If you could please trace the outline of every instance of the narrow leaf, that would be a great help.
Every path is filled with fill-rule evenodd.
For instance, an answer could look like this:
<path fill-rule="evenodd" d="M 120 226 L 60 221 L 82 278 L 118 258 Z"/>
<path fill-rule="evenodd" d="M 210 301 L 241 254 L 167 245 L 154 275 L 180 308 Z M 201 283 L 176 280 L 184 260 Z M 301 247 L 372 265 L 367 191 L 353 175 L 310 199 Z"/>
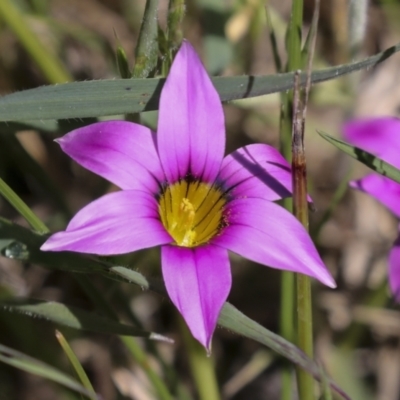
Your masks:
<path fill-rule="evenodd" d="M 127 79 L 131 78 L 131 74 L 125 50 L 124 49 L 121 45 L 118 45 L 116 51 L 116 60 L 119 73 L 121 78 L 123 79 Z"/>
<path fill-rule="evenodd" d="M 144 337 L 152 339 L 155 337 L 162 341 L 163 336 L 149 332 L 124 324 L 109 319 L 95 313 L 83 310 L 79 308 L 60 303 L 26 299 L 11 301 L 4 301 L 0 303 L 0 310 L 20 313 L 30 317 L 41 318 L 54 323 L 76 329 L 109 334 L 116 334 L 120 335 Z M 164 337 L 164 341 L 171 342 L 171 340 Z"/>
<path fill-rule="evenodd" d="M 61 371 L 41 361 L 26 355 L 20 352 L 0 344 L 0 361 L 14 367 L 60 384 L 70 389 L 85 395 L 89 398 L 95 400 L 99 400 L 96 395 L 86 390 L 85 388 L 72 378 Z"/>
<path fill-rule="evenodd" d="M 270 42 L 271 47 L 274 60 L 275 67 L 278 72 L 282 72 L 282 63 L 281 58 L 279 54 L 277 42 L 277 38 L 273 27 L 271 15 L 269 9 L 270 5 L 268 4 L 269 5 L 265 5 L 265 12 L 266 16 L 267 26 L 269 32 L 269 36 Z"/>
<path fill-rule="evenodd" d="M 400 184 L 400 170 L 399 170 L 390 164 L 367 152 L 349 144 L 345 142 L 320 131 L 317 131 L 323 138 L 336 147 L 340 150 L 364 164 L 376 172 L 387 177 L 392 179 Z"/>
<path fill-rule="evenodd" d="M 23 201 L 11 188 L 1 177 L 0 179 L 0 193 L 20 214 L 30 223 L 33 228 L 39 232 L 44 233 L 48 231 L 47 228 L 41 221 L 33 212 Z"/>
<path fill-rule="evenodd" d="M 93 260 L 87 257 L 83 257 L 77 253 L 67 252 L 43 252 L 38 250 L 47 238 L 47 236 L 29 230 L 0 217 L 0 239 L 3 239 L 0 243 L 0 254 L 8 258 L 42 264 L 48 267 L 72 272 L 82 272 L 107 271 L 107 268 L 100 263 Z"/>
<path fill-rule="evenodd" d="M 59 343 L 74 369 L 81 382 L 86 389 L 90 392 L 95 393 L 94 389 L 84 369 L 67 341 L 60 331 L 56 330 L 55 334 L 57 339 Z"/>
<path fill-rule="evenodd" d="M 56 83 L 70 81 L 73 80 L 68 71 L 59 60 L 39 39 L 34 31 L 31 30 L 27 22 L 25 17 L 18 9 L 16 2 L 8 0 L 0 0 L 0 17 L 11 29 L 25 49 L 30 55 L 50 83 Z"/>
<path fill-rule="evenodd" d="M 158 16 L 157 16 L 159 0 L 147 0 L 146 3 L 143 20 L 142 22 L 137 46 L 135 50 L 135 65 L 132 73 L 132 77 L 137 78 L 147 78 L 152 72 L 156 68 L 158 56 Z"/>
<path fill-rule="evenodd" d="M 178 46 L 182 39 L 182 29 L 181 25 L 186 11 L 185 0 L 169 0 L 168 13 L 167 25 L 168 47 L 175 50 L 177 46 Z"/>
<path fill-rule="evenodd" d="M 74 271 L 78 270 L 82 267 L 80 272 L 97 271 L 109 278 L 114 279 L 118 277 L 126 282 L 136 284 L 146 290 L 151 290 L 166 296 L 166 292 L 164 286 L 161 281 L 148 279 L 138 272 L 122 266 L 114 266 L 104 261 L 98 261 L 94 259 L 88 259 L 77 253 L 59 252 L 61 253 L 43 252 L 34 249 L 33 243 L 42 243 L 45 239 L 41 236 L 27 229 L 14 224 L 0 217 L 0 239 L 4 239 L 0 242 L 6 245 L 10 243 L 6 240 L 14 237 L 11 233 L 18 235 L 16 239 L 21 241 L 24 244 L 29 243 L 29 252 L 26 256 L 25 260 L 34 261 L 30 258 L 34 255 L 35 261 L 47 267 Z M 230 304 L 226 303 L 221 313 L 218 323 L 219 325 L 243 336 L 257 341 L 275 351 L 295 364 L 300 365 L 320 380 L 322 379 L 320 372 L 320 367 L 293 344 L 256 323 L 237 310 Z M 333 382 L 329 381 L 330 385 L 339 392 L 346 398 Z M 75 257 L 71 263 L 71 258 L 67 260 L 67 256 Z M 156 334 L 152 334 L 151 338 L 157 339 Z M 60 264 L 59 259 L 63 261 L 61 269 Z M 46 256 L 53 256 L 52 260 Z"/>
<path fill-rule="evenodd" d="M 165 78 L 152 78 L 150 79 L 135 79 L 127 80 L 123 79 L 77 82 L 41 87 L 10 94 L 0 98 L 0 121 L 19 121 L 94 117 L 135 113 L 154 110 L 158 109 L 159 97 Z M 222 101 L 227 101 L 258 96 L 288 90 L 293 86 L 293 72 L 275 75 L 261 76 L 216 77 L 212 79 Z M 400 50 L 400 43 L 378 54 L 355 63 L 347 64 L 313 72 L 310 81 L 314 84 L 335 78 L 356 71 L 373 67 Z M 304 87 L 308 76 L 304 73 L 300 77 L 300 84 Z"/>
<path fill-rule="evenodd" d="M 65 197 L 54 181 L 49 176 L 40 165 L 21 144 L 15 135 L 3 135 L 2 140 L 3 145 L 6 151 L 8 151 L 11 160 L 15 160 L 16 167 L 21 169 L 23 173 L 33 176 L 36 180 L 47 192 L 49 196 L 64 214 L 68 219 L 73 218 L 65 201 Z"/>
<path fill-rule="evenodd" d="M 337 384 L 327 377 L 321 375 L 321 368 L 303 352 L 293 344 L 289 342 L 280 336 L 268 330 L 242 313 L 229 303 L 225 303 L 220 315 L 218 322 L 219 325 L 245 337 L 250 338 L 268 347 L 277 353 L 286 358 L 310 373 L 317 379 L 321 381 L 325 378 L 329 383 L 329 385 L 345 399 L 350 399 Z"/>

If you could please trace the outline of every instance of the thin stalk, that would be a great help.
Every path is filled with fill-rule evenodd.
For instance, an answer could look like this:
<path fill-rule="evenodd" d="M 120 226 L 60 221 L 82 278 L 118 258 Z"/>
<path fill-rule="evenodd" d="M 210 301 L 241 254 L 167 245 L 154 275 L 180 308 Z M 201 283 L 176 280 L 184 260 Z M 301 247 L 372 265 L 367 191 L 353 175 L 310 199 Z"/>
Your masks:
<path fill-rule="evenodd" d="M 301 46 L 303 15 L 303 0 L 292 0 L 292 7 L 291 16 L 288 28 L 287 35 L 287 42 L 288 60 L 287 71 L 292 71 L 296 70 L 301 67 Z"/>
<path fill-rule="evenodd" d="M 220 396 L 217 381 L 215 374 L 215 368 L 213 364 L 213 360 L 211 356 L 207 356 L 204 349 L 191 335 L 182 319 L 180 317 L 180 330 L 182 334 L 187 352 L 192 375 L 194 380 L 198 395 L 200 400 L 221 400 Z"/>
<path fill-rule="evenodd" d="M 294 293 L 294 275 L 292 272 L 282 271 L 281 276 L 280 321 L 280 335 L 290 342 L 295 342 L 294 319 L 294 302 L 295 298 Z M 281 400 L 292 400 L 293 391 L 292 387 L 293 385 L 292 368 L 291 363 L 285 360 L 285 365 L 282 372 L 282 379 L 281 383 L 282 387 L 281 394 Z M 290 208 L 291 210 L 291 203 Z"/>
<path fill-rule="evenodd" d="M 189 399 L 191 398 L 187 392 L 187 390 L 179 379 L 176 369 L 164 360 L 164 357 L 160 353 L 154 341 L 150 340 L 146 342 L 146 350 L 152 354 L 158 361 L 162 369 L 163 375 L 168 384 L 168 386 L 177 399 Z M 125 294 L 120 290 L 115 290 L 111 301 L 119 312 L 126 316 L 132 323 L 142 329 L 143 325 L 134 313 L 129 305 L 129 299 L 127 299 Z M 109 304 L 106 300 L 105 303 Z"/>
<path fill-rule="evenodd" d="M 15 160 L 15 164 L 22 172 L 33 176 L 38 182 L 47 192 L 52 201 L 56 204 L 63 213 L 67 219 L 71 219 L 71 214 L 67 204 L 62 193 L 57 186 L 40 165 L 21 144 L 15 135 L 3 134 L 5 135 L 1 135 L 2 144 L 4 149 L 9 155 L 12 160 Z"/>
<path fill-rule="evenodd" d="M 278 73 L 283 71 L 282 70 L 282 64 L 278 49 L 277 39 L 273 28 L 271 16 L 268 6 L 267 4 L 265 7 L 265 12 L 268 30 L 269 30 L 269 37 L 273 55 L 275 67 Z"/>
<path fill-rule="evenodd" d="M 308 212 L 307 193 L 306 162 L 304 148 L 304 121 L 301 114 L 300 105 L 300 97 L 299 74 L 299 70 L 295 75 L 294 107 L 293 128 L 292 153 L 292 172 L 293 194 L 293 209 L 294 215 L 308 231 Z M 311 283 L 309 277 L 299 273 L 296 276 L 297 312 L 297 341 L 298 347 L 304 351 L 311 358 L 313 358 L 313 347 L 311 289 Z M 313 399 L 313 391 L 314 384 L 313 377 L 301 368 L 296 368 L 297 379 L 298 385 L 299 399 L 304 400 Z"/>
<path fill-rule="evenodd" d="M 136 361 L 146 374 L 153 387 L 157 393 L 158 398 L 162 400 L 172 400 L 172 397 L 163 381 L 152 368 L 146 354 L 140 346 L 135 338 L 126 336 L 119 336 L 131 354 L 134 360 Z M 104 297 L 94 285 L 92 281 L 85 275 L 79 276 L 76 273 L 74 276 L 92 302 L 94 304 L 107 316 L 114 320 L 119 320 L 117 315 L 107 302 Z"/>
<path fill-rule="evenodd" d="M 136 340 L 132 337 L 124 336 L 119 336 L 136 361 L 140 366 L 146 374 L 157 393 L 157 398 L 161 400 L 174 400 L 163 382 L 156 373 L 150 366 L 148 358 L 146 354 L 139 345 Z"/>
<path fill-rule="evenodd" d="M 295 73 L 293 111 L 292 140 L 292 175 L 293 197 L 293 208 L 294 214 L 308 232 L 309 225 L 307 193 L 307 180 L 306 159 L 304 147 L 304 132 L 309 92 L 311 85 L 311 75 L 312 63 L 316 41 L 316 35 L 319 16 L 319 0 L 315 0 L 314 11 L 312 25 L 314 28 L 311 34 L 310 46 L 307 63 L 307 78 L 302 107 L 300 101 L 300 72 Z M 312 314 L 311 281 L 309 277 L 299 273 L 296 276 L 297 316 L 297 341 L 298 347 L 304 351 L 312 360 L 313 357 L 313 327 Z M 296 367 L 296 371 L 299 397 L 300 400 L 312 400 L 314 397 L 314 380 L 312 376 L 301 368 Z"/>
<path fill-rule="evenodd" d="M 295 339 L 294 314 L 295 288 L 294 283 L 295 281 L 293 272 L 284 271 L 281 275 L 281 298 L 280 321 L 280 332 L 283 337 L 293 343 Z M 301 68 L 301 32 L 303 16 L 303 0 L 293 0 L 291 16 L 288 27 L 286 39 L 286 46 L 288 55 L 288 59 L 286 69 L 287 72 Z M 291 156 L 293 97 L 293 92 L 281 93 L 280 137 L 280 143 L 281 151 L 288 162 L 291 162 Z M 293 391 L 292 368 L 288 363 L 284 368 L 282 374 L 282 383 L 281 400 L 291 400 L 293 395 Z M 292 199 L 285 199 L 283 205 L 288 211 L 292 211 Z M 277 58 L 277 51 L 273 50 L 277 69 L 281 64 L 279 58 Z M 270 33 L 272 46 L 274 50 L 274 40 Z M 269 24 L 271 24 L 269 17 Z"/>
<path fill-rule="evenodd" d="M 87 392 L 93 393 L 96 397 L 96 393 L 84 369 L 78 359 L 76 355 L 63 335 L 60 331 L 56 330 L 55 335 L 58 341 L 64 352 L 68 358 L 76 373 L 83 386 L 89 391 Z"/>
<path fill-rule="evenodd" d="M 170 0 L 169 3 L 168 10 L 167 33 L 169 48 L 175 51 L 181 42 L 183 37 L 181 25 L 186 11 L 185 0 Z"/>
<path fill-rule="evenodd" d="M 158 20 L 157 15 L 159 3 L 159 0 L 147 0 L 146 3 L 143 20 L 141 26 L 137 45 L 135 51 L 135 63 L 132 74 L 132 77 L 137 78 L 146 78 L 150 76 L 157 66 L 158 52 Z"/>
<path fill-rule="evenodd" d="M 40 233 L 44 234 L 49 232 L 49 230 L 46 226 L 33 212 L 19 196 L 9 187 L 7 183 L 0 178 L 0 193 L 15 209 L 19 214 L 23 216 L 33 229 Z"/>
<path fill-rule="evenodd" d="M 172 400 L 172 397 L 164 383 L 159 377 L 151 368 L 148 362 L 146 355 L 134 338 L 121 336 L 122 340 L 128 348 L 134 358 L 147 375 L 158 395 L 158 398 L 162 400 Z M 8 185 L 0 178 L 0 194 L 4 196 L 17 211 L 25 218 L 32 228 L 41 233 L 49 233 L 49 229 L 45 225 L 30 209 Z M 75 273 L 75 277 L 93 302 L 95 304 L 107 315 L 114 319 L 118 319 L 115 313 L 109 306 L 107 306 L 102 296 L 87 277 L 83 276 L 78 277 Z"/>
<path fill-rule="evenodd" d="M 52 55 L 40 41 L 34 32 L 30 29 L 25 18 L 11 0 L 0 0 L 0 18 L 2 18 L 15 34 L 27 52 L 29 53 L 50 83 L 62 83 L 74 80 L 66 69 L 56 57 Z"/>
<path fill-rule="evenodd" d="M 154 77 L 156 72 L 159 48 L 158 39 L 158 15 L 159 0 L 147 0 L 141 25 L 138 41 L 135 50 L 135 62 L 131 76 L 133 78 L 147 78 Z M 125 116 L 125 120 L 136 123 L 140 123 L 140 113 L 130 113 Z"/>
<path fill-rule="evenodd" d="M 118 70 L 121 78 L 123 79 L 127 79 L 131 78 L 132 75 L 130 69 L 129 64 L 126 53 L 124 49 L 121 44 L 117 44 L 116 55 L 116 61 Z"/>

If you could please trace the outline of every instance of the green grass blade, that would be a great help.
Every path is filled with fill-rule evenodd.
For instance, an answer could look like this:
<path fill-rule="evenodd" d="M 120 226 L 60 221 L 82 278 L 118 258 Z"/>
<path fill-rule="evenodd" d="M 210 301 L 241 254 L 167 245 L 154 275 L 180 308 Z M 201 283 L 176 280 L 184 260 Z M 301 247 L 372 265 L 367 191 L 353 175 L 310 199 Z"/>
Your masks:
<path fill-rule="evenodd" d="M 331 389 L 328 383 L 328 378 L 323 368 L 321 368 L 321 373 L 322 379 L 320 387 L 321 387 L 321 395 L 320 400 L 333 400 Z"/>
<path fill-rule="evenodd" d="M 82 394 L 93 400 L 99 400 L 96 395 L 86 390 L 85 388 L 72 378 L 61 371 L 41 361 L 26 355 L 20 352 L 0 344 L 0 361 L 14 367 L 60 384 L 72 390 Z"/>
<path fill-rule="evenodd" d="M 68 220 L 72 217 L 67 204 L 61 191 L 44 170 L 40 164 L 29 154 L 14 135 L 3 135 L 2 140 L 3 142 L 3 146 L 6 146 L 6 151 L 8 151 L 12 160 L 16 160 L 16 166 L 21 169 L 23 173 L 33 176 L 36 181 L 43 187 L 55 204 L 63 213 Z"/>
<path fill-rule="evenodd" d="M 12 222 L 0 217 L 0 239 L 2 239 L 0 246 L 0 253 L 7 258 L 18 259 L 24 261 L 28 260 L 32 262 L 41 264 L 49 268 L 74 272 L 81 272 L 85 273 L 92 272 L 106 272 L 107 268 L 102 264 L 88 257 L 84 257 L 76 253 L 68 252 L 43 252 L 39 250 L 40 247 L 48 237 L 32 231 Z"/>
<path fill-rule="evenodd" d="M 36 88 L 10 94 L 0 98 L 0 121 L 19 121 L 94 117 L 142 112 L 158 109 L 159 97 L 165 79 L 160 78 L 123 80 L 125 79 L 77 82 Z M 226 101 L 251 97 L 288 90 L 292 88 L 294 77 L 293 73 L 263 76 L 214 77 L 212 79 L 222 101 Z M 355 63 L 347 64 L 313 72 L 311 78 L 313 84 L 336 78 L 352 72 L 375 66 L 400 50 L 400 43 L 376 55 Z M 304 72 L 300 78 L 302 86 L 306 83 L 307 77 Z"/>
<path fill-rule="evenodd" d="M 280 336 L 268 330 L 243 314 L 229 303 L 225 303 L 218 320 L 218 324 L 245 337 L 250 338 L 268 347 L 277 353 L 286 358 L 307 371 L 317 379 L 322 381 L 322 377 L 320 367 L 303 352 L 293 344 L 284 339 Z M 332 388 L 340 394 L 346 399 L 350 399 L 337 384 L 330 379 L 326 378 Z"/>
<path fill-rule="evenodd" d="M 400 170 L 399 170 L 390 164 L 369 153 L 349 144 L 345 142 L 320 131 L 317 131 L 323 138 L 336 147 L 340 150 L 364 164 L 376 172 L 387 177 L 392 179 L 400 184 Z"/>
<path fill-rule="evenodd" d="M 82 384 L 87 390 L 88 392 L 92 392 L 95 396 L 96 393 L 84 369 L 67 341 L 60 331 L 56 330 L 55 334 L 58 341 L 64 352 L 69 360 L 77 375 Z"/>
<path fill-rule="evenodd" d="M 171 400 L 173 399 L 167 388 L 156 372 L 152 369 L 151 365 L 148 361 L 148 357 L 145 351 L 138 345 L 134 339 L 130 337 L 126 337 L 122 336 L 121 339 L 135 360 L 145 372 L 150 381 L 158 395 L 157 399 L 164 400 Z"/>
<path fill-rule="evenodd" d="M 191 334 L 182 318 L 179 318 L 179 325 L 181 334 L 185 347 L 186 353 L 197 394 L 200 400 L 221 400 L 220 390 L 219 390 L 214 363 L 215 361 L 213 355 L 207 355 L 204 348 Z"/>
<path fill-rule="evenodd" d="M 116 60 L 119 73 L 121 78 L 123 79 L 127 79 L 131 78 L 131 74 L 128 60 L 126 54 L 126 53 L 122 46 L 120 44 L 117 46 L 116 53 Z"/>
<path fill-rule="evenodd" d="M 47 228 L 41 221 L 33 212 L 6 183 L 0 177 L 0 194 L 21 214 L 35 230 L 41 233 L 49 232 Z"/>
<path fill-rule="evenodd" d="M 0 245 L 9 245 L 7 239 L 12 239 L 12 244 L 17 240 L 20 245 L 25 245 L 28 250 L 24 260 L 42 264 L 46 267 L 75 271 L 88 272 L 99 272 L 109 278 L 118 277 L 126 282 L 137 284 L 144 290 L 152 290 L 163 295 L 167 294 L 161 281 L 148 279 L 138 272 L 122 266 L 114 266 L 106 262 L 87 258 L 76 253 L 63 253 L 41 252 L 34 248 L 34 243 L 40 244 L 45 238 L 27 229 L 0 218 L 0 241 Z M 221 313 L 218 323 L 229 330 L 267 346 L 292 362 L 301 366 L 314 375 L 317 379 L 321 379 L 319 366 L 290 342 L 264 328 L 241 313 L 228 303 L 226 303 Z M 8 248 L 6 247 L 0 250 L 4 254 Z M 74 258 L 67 260 L 67 255 Z M 331 386 L 335 384 L 330 381 Z"/>
<path fill-rule="evenodd" d="M 17 37 L 23 46 L 39 67 L 50 83 L 62 83 L 74 80 L 72 78 L 66 69 L 55 56 L 53 56 L 39 40 L 34 32 L 29 27 L 26 20 L 12 1 L 8 0 L 0 0 L 0 18 L 4 20 Z"/>
<path fill-rule="evenodd" d="M 161 335 L 139 329 L 135 327 L 120 323 L 92 312 L 86 311 L 79 308 L 56 302 L 51 302 L 28 299 L 0 301 L 0 309 L 4 311 L 15 312 L 20 313 L 33 318 L 40 318 L 64 326 L 80 330 L 86 330 L 100 333 L 142 337 L 153 339 L 163 340 L 167 342 L 171 342 L 171 340 Z"/>
<path fill-rule="evenodd" d="M 272 52 L 276 71 L 281 72 L 282 70 L 282 62 L 279 54 L 276 35 L 273 26 L 271 15 L 269 9 L 269 4 L 265 5 L 265 10 L 267 25 Z"/>
<path fill-rule="evenodd" d="M 171 400 L 172 396 L 170 395 L 167 387 L 159 375 L 154 370 L 154 368 L 150 362 L 148 354 L 144 351 L 134 337 L 120 336 L 121 339 L 134 359 L 144 371 L 158 395 L 159 399 L 164 400 Z M 82 275 L 79 276 L 75 274 L 75 277 L 83 289 L 94 305 L 112 320 L 117 320 L 117 316 L 105 297 L 96 289 L 89 277 Z M 123 307 L 127 307 L 131 313 L 131 311 L 126 298 Z"/>

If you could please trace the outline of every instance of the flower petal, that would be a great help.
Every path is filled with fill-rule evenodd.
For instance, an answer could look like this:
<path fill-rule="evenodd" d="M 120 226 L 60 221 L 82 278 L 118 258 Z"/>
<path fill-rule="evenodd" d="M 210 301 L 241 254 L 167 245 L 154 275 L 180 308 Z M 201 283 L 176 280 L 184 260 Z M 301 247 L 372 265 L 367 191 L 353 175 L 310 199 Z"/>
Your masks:
<path fill-rule="evenodd" d="M 392 117 L 384 117 L 382 118 L 374 118 L 355 120 L 346 123 L 343 128 L 345 139 L 354 145 L 364 150 L 373 154 L 396 167 L 400 169 L 400 120 Z"/>
<path fill-rule="evenodd" d="M 167 178 L 170 183 L 174 183 L 179 179 L 185 177 L 188 173 L 207 182 L 211 183 L 215 180 L 221 164 L 224 153 L 225 140 L 224 116 L 220 99 L 206 71 L 194 49 L 188 42 L 184 41 L 176 56 L 161 93 L 159 111 L 157 139 L 160 158 Z"/>
<path fill-rule="evenodd" d="M 211 350 L 211 341 L 220 311 L 229 293 L 231 286 L 231 275 L 228 254 L 226 250 L 212 245 L 208 245 L 195 248 L 187 248 L 175 246 L 162 246 L 162 270 L 165 284 L 169 296 L 184 318 L 193 336 L 209 351 Z"/>
<path fill-rule="evenodd" d="M 332 287 L 336 286 L 334 280 L 322 261 L 312 241 L 307 232 L 297 219 L 283 208 L 269 201 L 258 198 L 241 198 L 228 203 L 227 212 L 228 220 L 228 226 L 222 231 L 220 235 L 213 239 L 212 243 L 230 250 L 256 262 L 275 268 L 303 273 L 319 280 L 326 285 Z"/>
<path fill-rule="evenodd" d="M 263 144 L 254 144 L 240 148 L 224 158 L 218 180 L 222 185 L 224 189 L 229 191 L 233 195 L 237 197 L 260 197 L 272 201 L 291 196 L 292 188 L 292 182 L 291 169 L 288 163 L 278 151 L 271 146 Z"/>
<path fill-rule="evenodd" d="M 59 251 L 63 250 L 104 255 L 122 254 L 171 242 L 173 241 L 162 225 L 158 218 L 157 203 L 154 197 L 145 192 L 132 190 L 116 192 L 106 195 L 92 202 L 77 213 L 67 227 L 66 231 L 55 233 L 42 245 L 41 250 L 46 251 Z"/>
<path fill-rule="evenodd" d="M 400 184 L 388 178 L 381 175 L 375 174 L 371 174 L 357 181 L 351 181 L 350 186 L 361 191 L 365 192 L 373 197 L 385 206 L 397 216 L 400 217 Z"/>
<path fill-rule="evenodd" d="M 397 302 L 400 302 L 400 235 L 396 240 L 390 252 L 389 257 L 389 284 L 392 292 Z"/>
<path fill-rule="evenodd" d="M 159 189 L 160 183 L 165 180 L 162 167 L 155 146 L 155 138 L 149 129 L 140 125 L 124 121 L 108 121 L 93 124 L 75 130 L 57 140 L 64 152 L 82 166 L 112 182 L 123 189 L 130 189 L 147 190 L 155 194 Z"/>

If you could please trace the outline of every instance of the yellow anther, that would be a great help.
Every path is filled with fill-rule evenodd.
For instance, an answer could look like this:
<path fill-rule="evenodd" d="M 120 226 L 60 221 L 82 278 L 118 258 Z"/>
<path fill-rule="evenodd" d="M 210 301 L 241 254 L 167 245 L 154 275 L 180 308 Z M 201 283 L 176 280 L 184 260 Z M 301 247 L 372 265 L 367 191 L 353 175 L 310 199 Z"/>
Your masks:
<path fill-rule="evenodd" d="M 183 218 L 183 222 L 188 229 L 192 228 L 192 226 L 195 216 L 195 210 L 193 205 L 188 198 L 183 198 L 181 202 L 180 208 L 183 213 L 184 213 Z"/>
<path fill-rule="evenodd" d="M 218 234 L 222 226 L 226 225 L 226 220 L 223 213 L 226 201 L 220 190 L 206 183 L 182 180 L 166 188 L 160 196 L 159 205 L 159 212 L 160 218 L 165 228 L 174 239 L 176 245 L 186 247 L 194 247 L 206 243 L 216 235 Z"/>

